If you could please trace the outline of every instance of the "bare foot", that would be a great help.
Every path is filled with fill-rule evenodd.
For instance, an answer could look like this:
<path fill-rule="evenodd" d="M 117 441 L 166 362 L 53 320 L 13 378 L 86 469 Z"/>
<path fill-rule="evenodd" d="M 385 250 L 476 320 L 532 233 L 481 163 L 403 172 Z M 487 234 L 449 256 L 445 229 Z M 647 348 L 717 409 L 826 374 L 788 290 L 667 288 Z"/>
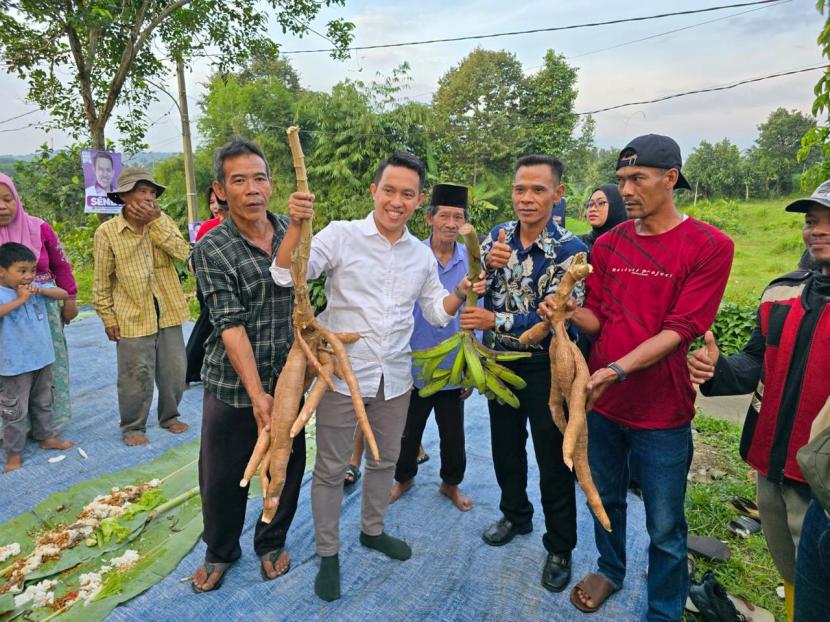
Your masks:
<path fill-rule="evenodd" d="M 189 429 L 188 424 L 178 421 L 173 423 L 165 428 L 169 432 L 175 434 L 179 434 L 184 432 Z"/>
<path fill-rule="evenodd" d="M 460 511 L 465 512 L 469 511 L 473 507 L 473 503 L 472 499 L 463 493 L 457 485 L 451 485 L 444 483 L 442 483 L 439 490 L 443 495 L 447 496 Z"/>
<path fill-rule="evenodd" d="M 396 481 L 393 486 L 390 492 L 390 496 L 389 501 L 390 504 L 395 502 L 407 491 L 413 487 L 414 483 L 414 477 L 406 482 L 402 483 Z"/>
<path fill-rule="evenodd" d="M 263 570 L 269 579 L 274 579 L 284 574 L 288 569 L 290 565 L 290 558 L 287 551 L 283 551 L 274 563 L 269 560 L 267 556 L 263 559 L 261 559 Z"/>
<path fill-rule="evenodd" d="M 149 439 L 142 433 L 127 435 L 123 437 L 124 443 L 128 446 L 134 446 L 149 445 Z"/>
<path fill-rule="evenodd" d="M 74 442 L 67 440 L 63 440 L 56 436 L 45 440 L 41 442 L 41 447 L 45 449 L 62 450 L 74 447 Z"/>
<path fill-rule="evenodd" d="M 6 464 L 4 468 L 4 473 L 8 473 L 19 469 L 22 465 L 22 460 L 20 454 L 10 454 L 7 458 Z"/>

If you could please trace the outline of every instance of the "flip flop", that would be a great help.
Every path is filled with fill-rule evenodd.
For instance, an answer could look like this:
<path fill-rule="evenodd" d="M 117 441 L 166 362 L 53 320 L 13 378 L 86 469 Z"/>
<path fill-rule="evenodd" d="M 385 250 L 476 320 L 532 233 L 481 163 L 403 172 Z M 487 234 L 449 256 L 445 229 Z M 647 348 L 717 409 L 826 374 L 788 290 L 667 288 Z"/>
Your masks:
<path fill-rule="evenodd" d="M 357 483 L 361 476 L 360 468 L 357 465 L 349 464 L 346 470 L 344 481 L 344 486 L 351 486 Z"/>
<path fill-rule="evenodd" d="M 745 596 L 739 595 L 727 594 L 728 598 L 733 604 L 738 612 L 743 615 L 746 622 L 775 622 L 773 614 L 767 610 L 750 602 Z"/>
<path fill-rule="evenodd" d="M 761 531 L 761 525 L 753 519 L 746 516 L 742 516 L 730 521 L 727 525 L 727 529 L 734 534 L 743 538 L 747 538 L 751 535 Z"/>
<path fill-rule="evenodd" d="M 723 587 L 715 578 L 711 571 L 707 571 L 703 576 L 700 582 L 692 582 L 689 589 L 689 598 L 694 606 L 705 620 L 741 620 L 738 613 Z"/>
<path fill-rule="evenodd" d="M 290 558 L 288 565 L 280 572 L 276 575 L 272 577 L 267 574 L 263 565 L 262 562 L 266 561 L 270 561 L 273 566 L 277 561 L 284 551 L 284 547 L 280 547 L 261 556 L 260 557 L 261 562 L 260 569 L 260 573 L 263 581 L 268 581 L 273 580 L 282 576 L 290 570 L 291 565 Z"/>
<path fill-rule="evenodd" d="M 612 594 L 619 590 L 603 575 L 596 573 L 589 573 L 572 589 L 570 596 L 570 600 L 574 607 L 585 613 L 593 613 L 597 611 Z M 589 607 L 579 600 L 576 595 L 577 588 L 595 603 L 593 607 Z"/>
<path fill-rule="evenodd" d="M 422 464 L 426 462 L 430 459 L 430 456 L 426 453 L 425 453 L 417 459 L 417 463 L 418 465 Z"/>
<path fill-rule="evenodd" d="M 731 556 L 731 552 L 726 543 L 715 538 L 697 536 L 689 534 L 687 537 L 687 547 L 690 552 L 696 555 L 699 555 L 707 559 L 719 561 L 727 561 Z"/>
<path fill-rule="evenodd" d="M 742 514 L 757 521 L 760 521 L 760 514 L 757 505 L 751 500 L 745 497 L 732 497 L 729 502 Z"/>
<path fill-rule="evenodd" d="M 201 589 L 197 587 L 193 581 L 191 581 L 191 588 L 193 592 L 198 594 L 218 590 L 221 586 L 224 580 L 226 571 L 234 564 L 232 563 L 210 563 L 205 560 L 201 566 L 205 570 L 207 579 L 211 575 L 217 572 L 221 574 L 218 579 L 211 589 Z"/>

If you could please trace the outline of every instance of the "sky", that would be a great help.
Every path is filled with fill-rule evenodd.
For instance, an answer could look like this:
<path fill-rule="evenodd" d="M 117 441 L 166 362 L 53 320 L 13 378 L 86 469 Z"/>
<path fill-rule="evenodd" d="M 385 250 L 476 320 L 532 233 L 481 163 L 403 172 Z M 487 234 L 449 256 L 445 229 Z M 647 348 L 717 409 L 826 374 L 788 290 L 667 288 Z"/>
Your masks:
<path fill-rule="evenodd" d="M 329 47 L 328 41 L 313 33 L 302 39 L 286 36 L 275 24 L 270 33 L 297 70 L 304 88 L 326 91 L 345 78 L 369 81 L 387 76 L 399 65 L 408 61 L 412 80 L 402 97 L 429 103 L 440 77 L 478 47 L 514 53 L 528 75 L 539 69 L 547 48 L 562 54 L 578 69 L 577 113 L 624 103 L 652 99 L 696 89 L 716 87 L 751 78 L 818 65 L 825 62 L 815 41 L 824 23 L 812 0 L 792 0 L 763 7 L 748 7 L 614 25 L 475 40 L 352 52 L 350 60 L 338 61 L 325 54 L 286 54 L 291 51 Z M 642 0 L 630 3 L 595 0 L 566 1 L 528 0 L 507 4 L 502 0 L 422 0 L 417 3 L 394 0 L 346 0 L 344 7 L 326 8 L 310 26 L 322 33 L 329 18 L 343 17 L 355 24 L 354 45 L 369 45 L 545 28 L 658 14 L 736 3 L 741 0 Z M 743 149 L 752 146 L 758 127 L 777 106 L 809 113 L 819 70 L 723 90 L 595 114 L 595 142 L 601 146 L 621 147 L 632 137 L 649 132 L 673 135 L 686 155 L 702 140 L 718 141 L 726 137 Z M 40 111 L 18 120 L 2 121 L 36 108 L 25 100 L 26 84 L 13 76 L 0 73 L 0 154 L 29 154 L 45 141 L 57 149 L 70 143 L 66 135 L 24 126 L 47 118 Z M 181 151 L 181 134 L 177 111 L 166 94 L 150 108 L 147 141 L 153 151 Z M 190 68 L 187 84 L 194 143 L 198 144 L 198 103 L 212 69 L 199 61 Z M 172 94 L 176 92 L 175 75 L 165 85 Z"/>

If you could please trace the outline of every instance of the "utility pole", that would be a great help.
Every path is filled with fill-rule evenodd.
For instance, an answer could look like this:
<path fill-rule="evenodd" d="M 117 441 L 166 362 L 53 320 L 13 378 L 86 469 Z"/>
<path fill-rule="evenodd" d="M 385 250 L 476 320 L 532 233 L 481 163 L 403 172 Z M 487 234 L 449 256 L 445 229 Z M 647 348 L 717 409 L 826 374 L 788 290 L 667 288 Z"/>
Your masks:
<path fill-rule="evenodd" d="M 197 221 L 197 202 L 195 189 L 196 183 L 190 129 L 183 61 L 177 59 L 177 69 L 179 104 L 178 105 L 181 117 L 183 148 L 183 155 L 186 189 L 186 195 L 188 215 L 188 222 L 193 223 Z"/>

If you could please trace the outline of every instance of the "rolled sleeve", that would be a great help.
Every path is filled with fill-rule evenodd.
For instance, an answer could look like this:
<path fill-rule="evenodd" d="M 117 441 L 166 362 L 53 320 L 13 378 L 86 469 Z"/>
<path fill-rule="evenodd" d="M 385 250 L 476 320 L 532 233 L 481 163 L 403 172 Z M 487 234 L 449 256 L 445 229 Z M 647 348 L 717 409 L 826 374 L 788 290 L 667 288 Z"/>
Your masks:
<path fill-rule="evenodd" d="M 283 268 L 278 266 L 275 259 L 269 270 L 273 280 L 278 285 L 284 287 L 291 287 L 293 284 L 291 273 L 289 268 Z"/>
<path fill-rule="evenodd" d="M 431 262 L 428 268 L 429 272 L 418 298 L 418 302 L 425 318 L 431 325 L 443 327 L 453 320 L 454 316 L 448 314 L 444 308 L 444 299 L 450 295 L 441 283 L 437 273 L 437 262 L 431 254 Z"/>

